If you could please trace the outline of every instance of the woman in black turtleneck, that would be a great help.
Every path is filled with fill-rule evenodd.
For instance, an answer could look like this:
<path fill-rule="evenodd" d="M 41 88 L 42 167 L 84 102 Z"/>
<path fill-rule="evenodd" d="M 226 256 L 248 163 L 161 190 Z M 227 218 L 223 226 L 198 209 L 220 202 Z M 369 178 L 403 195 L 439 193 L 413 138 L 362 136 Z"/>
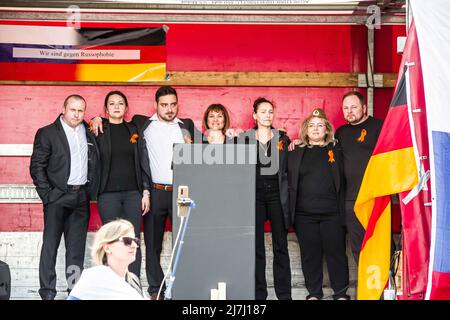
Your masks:
<path fill-rule="evenodd" d="M 346 254 L 343 203 L 343 169 L 339 146 L 334 139 L 333 128 L 322 109 L 317 108 L 305 120 L 301 125 L 300 134 L 301 144 L 288 154 L 289 193 L 290 211 L 293 216 L 297 237 L 300 245 L 302 269 L 304 275 L 306 287 L 309 293 L 307 300 L 323 299 L 322 283 L 323 279 L 323 255 L 326 260 L 331 286 L 334 291 L 333 299 L 350 299 L 346 293 L 349 282 L 349 275 L 347 258 Z"/>
<path fill-rule="evenodd" d="M 126 97 L 121 91 L 111 91 L 106 95 L 104 106 L 107 119 L 103 119 L 103 132 L 96 137 L 99 148 L 101 160 L 101 176 L 98 200 L 98 207 L 101 219 L 103 224 L 121 218 L 129 221 L 133 224 L 137 239 L 140 238 L 142 216 L 149 211 L 150 203 L 150 193 L 142 187 L 142 173 L 139 160 L 137 144 L 138 132 L 134 125 L 125 121 L 124 116 L 128 108 L 128 102 Z M 141 252 L 138 247 L 135 261 L 129 267 L 131 272 L 140 278 L 141 258 Z"/>

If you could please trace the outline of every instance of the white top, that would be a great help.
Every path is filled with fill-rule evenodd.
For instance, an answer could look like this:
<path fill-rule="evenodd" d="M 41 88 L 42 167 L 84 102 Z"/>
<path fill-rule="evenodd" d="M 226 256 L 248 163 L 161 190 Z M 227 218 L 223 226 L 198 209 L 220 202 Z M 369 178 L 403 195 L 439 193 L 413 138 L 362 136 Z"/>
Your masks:
<path fill-rule="evenodd" d="M 153 183 L 166 184 L 173 184 L 173 178 L 172 161 L 173 157 L 173 143 L 184 143 L 184 139 L 182 133 L 179 123 L 183 123 L 180 119 L 176 118 L 170 122 L 161 121 L 155 113 L 150 119 L 152 121 L 149 126 L 145 129 L 144 134 L 149 157 L 151 174 Z"/>
<path fill-rule="evenodd" d="M 68 125 L 64 121 L 61 116 L 60 120 L 62 124 L 65 134 L 67 138 L 70 150 L 70 174 L 68 179 L 67 184 L 72 185 L 82 185 L 86 184 L 87 180 L 88 168 L 88 148 L 86 135 L 86 131 L 85 127 L 83 123 L 79 124 L 77 127 L 73 128 Z"/>
<path fill-rule="evenodd" d="M 142 296 L 122 278 L 112 270 L 109 266 L 102 265 L 83 270 L 80 278 L 71 291 L 68 300 L 147 300 Z"/>

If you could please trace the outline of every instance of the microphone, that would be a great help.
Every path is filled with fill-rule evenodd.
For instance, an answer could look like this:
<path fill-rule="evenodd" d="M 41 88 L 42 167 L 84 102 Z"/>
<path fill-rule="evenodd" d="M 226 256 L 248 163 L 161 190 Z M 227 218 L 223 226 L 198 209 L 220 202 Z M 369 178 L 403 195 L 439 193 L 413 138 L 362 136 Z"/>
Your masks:
<path fill-rule="evenodd" d="M 188 210 L 189 206 L 190 206 L 192 201 L 189 197 L 189 190 L 188 186 L 180 186 L 178 187 L 177 208 L 177 213 L 178 217 L 186 217 Z"/>

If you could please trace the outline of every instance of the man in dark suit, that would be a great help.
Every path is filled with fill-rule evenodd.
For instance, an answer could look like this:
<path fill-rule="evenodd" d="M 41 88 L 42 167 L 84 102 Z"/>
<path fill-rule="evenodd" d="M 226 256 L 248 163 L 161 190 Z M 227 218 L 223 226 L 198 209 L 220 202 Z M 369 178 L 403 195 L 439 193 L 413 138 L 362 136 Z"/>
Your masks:
<path fill-rule="evenodd" d="M 177 119 L 178 109 L 178 99 L 176 90 L 169 86 L 162 86 L 155 93 L 155 114 L 151 117 L 140 115 L 135 115 L 132 120 L 139 132 L 138 145 L 143 173 L 143 187 L 150 190 L 150 212 L 144 216 L 144 239 L 146 247 L 146 273 L 149 286 L 148 291 L 152 299 L 156 301 L 158 292 L 164 277 L 164 273 L 160 264 L 160 257 L 166 220 L 168 215 L 172 220 L 173 173 L 172 169 L 173 147 L 174 143 L 202 143 L 202 134 L 195 126 L 191 119 Z M 92 120 L 91 128 L 95 133 L 97 129 L 102 131 L 101 118 L 97 117 Z M 159 298 L 163 298 L 165 289 L 164 285 Z"/>
<path fill-rule="evenodd" d="M 83 270 L 86 239 L 89 219 L 89 199 L 97 194 L 98 172 L 97 168 L 98 156 L 98 150 L 94 137 L 87 129 L 87 125 L 83 120 L 86 104 L 84 98 L 78 95 L 69 95 L 64 102 L 62 112 L 58 117 L 55 122 L 38 130 L 35 137 L 30 166 L 30 173 L 44 207 L 44 222 L 43 241 L 40 259 L 39 272 L 40 285 L 39 294 L 43 300 L 52 300 L 56 295 L 56 276 L 55 267 L 58 248 L 63 233 L 66 249 L 66 275 L 69 292 Z"/>

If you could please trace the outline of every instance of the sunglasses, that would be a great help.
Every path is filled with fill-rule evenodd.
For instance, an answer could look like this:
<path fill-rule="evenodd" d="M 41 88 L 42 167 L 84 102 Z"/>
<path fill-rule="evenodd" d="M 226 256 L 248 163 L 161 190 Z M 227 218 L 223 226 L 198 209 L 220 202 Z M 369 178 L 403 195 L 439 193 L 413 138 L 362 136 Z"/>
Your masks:
<path fill-rule="evenodd" d="M 126 246 L 131 246 L 133 242 L 139 247 L 140 245 L 140 240 L 139 238 L 131 237 L 127 237 L 123 236 L 116 240 L 117 241 L 124 242 L 122 243 Z"/>

